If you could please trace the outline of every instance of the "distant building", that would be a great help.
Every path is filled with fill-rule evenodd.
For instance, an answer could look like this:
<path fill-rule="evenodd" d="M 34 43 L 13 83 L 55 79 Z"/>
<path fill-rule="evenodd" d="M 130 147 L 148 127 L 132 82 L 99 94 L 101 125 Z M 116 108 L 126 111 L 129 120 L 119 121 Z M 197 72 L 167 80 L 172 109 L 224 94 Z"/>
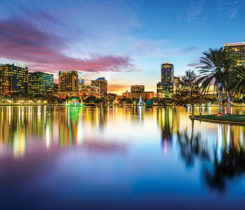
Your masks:
<path fill-rule="evenodd" d="M 173 93 L 173 94 L 178 95 L 180 92 L 180 78 L 178 77 L 174 77 Z"/>
<path fill-rule="evenodd" d="M 29 73 L 29 94 L 34 96 L 37 95 L 50 94 L 53 92 L 54 80 L 53 74 L 42 72 L 33 72 Z"/>
<path fill-rule="evenodd" d="M 167 63 L 163 63 L 161 66 L 161 83 L 160 81 L 157 85 L 157 93 L 158 97 L 163 98 L 171 98 L 173 93 L 173 86 L 174 72 L 174 68 L 173 64 Z"/>
<path fill-rule="evenodd" d="M 154 92 L 152 91 L 145 92 L 139 93 L 134 93 L 126 91 L 127 92 L 122 93 L 122 96 L 126 98 L 133 99 L 139 99 L 141 95 L 143 101 L 149 100 L 154 98 Z"/>
<path fill-rule="evenodd" d="M 101 96 L 107 94 L 107 80 L 103 77 L 101 77 L 95 80 L 92 80 L 91 82 L 91 86 L 94 86 L 99 88 L 99 95 Z"/>
<path fill-rule="evenodd" d="M 67 71 L 61 72 L 60 70 L 59 75 L 59 91 L 62 92 L 77 92 L 78 90 L 78 72 L 76 71 Z"/>
<path fill-rule="evenodd" d="M 99 88 L 97 86 L 83 85 L 81 90 L 80 90 L 78 94 L 81 98 L 85 99 L 83 98 L 91 97 L 89 96 L 99 97 Z"/>
<path fill-rule="evenodd" d="M 231 53 L 232 58 L 235 60 L 237 66 L 245 66 L 245 43 L 228 43 L 224 45 L 224 49 L 227 50 L 229 50 Z"/>
<path fill-rule="evenodd" d="M 1 95 L 10 96 L 17 94 L 21 94 L 23 95 L 28 93 L 28 69 L 24 64 L 20 63 L 13 63 L 15 64 L 10 64 L 0 65 L 0 91 Z"/>
<path fill-rule="evenodd" d="M 53 93 L 57 93 L 59 90 L 59 85 L 55 83 L 54 82 L 53 89 Z"/>
<path fill-rule="evenodd" d="M 82 91 L 82 89 L 84 85 L 83 73 L 82 72 L 78 72 L 78 91 Z"/>
<path fill-rule="evenodd" d="M 140 93 L 144 92 L 145 88 L 145 86 L 143 85 L 132 85 L 131 88 L 131 93 Z"/>
<path fill-rule="evenodd" d="M 123 97 L 131 99 L 136 98 L 134 99 L 139 99 L 141 97 L 143 98 L 141 99 L 145 101 L 153 98 L 154 98 L 154 92 L 152 91 L 144 91 L 145 88 L 144 85 L 132 85 L 131 88 L 131 92 L 129 92 L 127 91 L 122 94 Z"/>

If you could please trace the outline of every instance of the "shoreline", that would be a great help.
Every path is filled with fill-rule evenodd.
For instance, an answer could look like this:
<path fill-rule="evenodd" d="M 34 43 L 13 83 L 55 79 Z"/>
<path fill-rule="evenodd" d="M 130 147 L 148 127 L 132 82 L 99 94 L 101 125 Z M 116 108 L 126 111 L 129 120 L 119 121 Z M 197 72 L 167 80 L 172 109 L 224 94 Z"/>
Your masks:
<path fill-rule="evenodd" d="M 221 117 L 216 116 L 218 115 L 193 115 L 195 116 L 190 116 L 188 117 L 192 120 L 196 120 L 202 122 L 202 121 L 206 122 L 219 124 L 220 123 L 225 124 L 236 125 L 240 125 L 245 126 L 245 115 L 224 115 Z"/>

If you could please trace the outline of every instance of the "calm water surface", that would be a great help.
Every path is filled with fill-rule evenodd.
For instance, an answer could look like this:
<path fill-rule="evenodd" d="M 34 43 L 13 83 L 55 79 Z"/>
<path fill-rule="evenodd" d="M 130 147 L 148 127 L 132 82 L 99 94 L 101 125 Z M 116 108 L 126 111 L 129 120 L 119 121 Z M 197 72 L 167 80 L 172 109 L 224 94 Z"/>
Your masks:
<path fill-rule="evenodd" d="M 241 126 L 234 126 L 194 121 L 190 121 L 188 108 L 178 107 L 162 108 L 158 107 L 150 108 L 122 108 L 116 107 L 100 108 L 90 107 L 78 108 L 42 106 L 36 107 L 13 106 L 0 108 L 0 209 L 12 208 L 25 209 L 31 208 L 44 209 L 64 208 L 95 209 L 123 209 L 128 208 L 141 209 L 194 208 L 203 209 L 210 208 L 235 209 L 244 208 L 245 202 L 245 128 Z M 205 113 L 217 113 L 217 108 L 204 107 L 195 111 Z M 245 108 L 233 108 L 233 113 L 245 114 Z"/>

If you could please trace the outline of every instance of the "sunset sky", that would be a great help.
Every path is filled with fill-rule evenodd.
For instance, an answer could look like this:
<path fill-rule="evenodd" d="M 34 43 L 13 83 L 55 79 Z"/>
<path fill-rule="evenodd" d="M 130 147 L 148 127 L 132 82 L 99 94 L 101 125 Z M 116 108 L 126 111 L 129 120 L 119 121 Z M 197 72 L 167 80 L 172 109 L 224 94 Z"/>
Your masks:
<path fill-rule="evenodd" d="M 185 70 L 194 68 L 199 61 L 200 54 L 209 48 L 218 48 L 228 42 L 245 42 L 244 12 L 245 6 L 245 0 L 144 0 L 86 0 L 53 0 L 1 0 L 0 13 L 0 63 L 10 63 L 14 61 L 19 61 L 25 63 L 31 71 L 38 71 L 53 72 L 57 76 L 58 70 L 73 70 L 82 71 L 87 84 L 92 79 L 103 76 L 109 81 L 109 92 L 120 93 L 128 89 L 131 84 L 142 84 L 146 86 L 146 90 L 156 91 L 156 84 L 160 79 L 160 67 L 162 62 L 170 62 L 174 64 L 176 76 L 184 75 Z"/>

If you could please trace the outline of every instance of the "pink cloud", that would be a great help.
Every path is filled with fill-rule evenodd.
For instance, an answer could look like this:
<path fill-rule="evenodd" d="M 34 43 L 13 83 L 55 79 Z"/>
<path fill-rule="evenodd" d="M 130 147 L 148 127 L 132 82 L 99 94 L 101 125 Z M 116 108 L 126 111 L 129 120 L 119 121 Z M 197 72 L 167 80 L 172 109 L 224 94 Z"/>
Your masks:
<path fill-rule="evenodd" d="M 55 72 L 59 70 L 78 70 L 90 72 L 111 71 L 132 71 L 134 68 L 129 57 L 125 56 L 117 56 L 109 55 L 103 56 L 99 55 L 93 56 L 89 59 L 72 58 L 62 53 L 66 49 L 66 45 L 63 39 L 53 33 L 48 33 L 43 31 L 40 26 L 38 27 L 29 21 L 12 19 L 0 20 L 0 47 L 1 57 L 24 62 L 28 65 L 29 69 L 35 71 L 39 70 L 46 71 Z M 50 20 L 51 16 L 45 16 Z"/>

